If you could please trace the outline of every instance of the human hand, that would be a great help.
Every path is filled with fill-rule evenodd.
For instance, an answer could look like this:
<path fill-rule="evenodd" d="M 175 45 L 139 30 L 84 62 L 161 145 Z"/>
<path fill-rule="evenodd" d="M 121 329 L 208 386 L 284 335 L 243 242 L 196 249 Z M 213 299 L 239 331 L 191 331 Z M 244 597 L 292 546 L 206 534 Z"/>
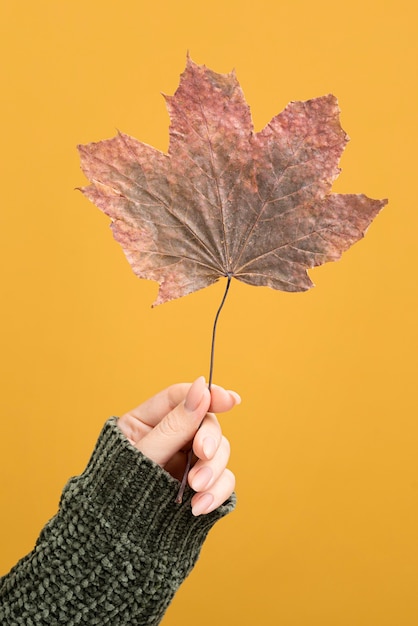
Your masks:
<path fill-rule="evenodd" d="M 220 424 L 213 412 L 223 412 L 231 409 L 241 401 L 239 395 L 213 384 L 210 392 L 203 377 L 199 377 L 193 384 L 183 383 L 173 385 L 157 394 L 136 408 L 122 416 L 118 421 L 118 425 L 130 443 L 180 481 L 186 465 L 186 453 L 192 444 L 196 460 L 188 476 L 188 481 L 195 493 L 191 501 L 193 514 L 197 515 L 209 513 L 222 504 L 231 494 L 235 485 L 235 477 L 227 467 L 230 451 L 229 441 L 222 435 Z"/>

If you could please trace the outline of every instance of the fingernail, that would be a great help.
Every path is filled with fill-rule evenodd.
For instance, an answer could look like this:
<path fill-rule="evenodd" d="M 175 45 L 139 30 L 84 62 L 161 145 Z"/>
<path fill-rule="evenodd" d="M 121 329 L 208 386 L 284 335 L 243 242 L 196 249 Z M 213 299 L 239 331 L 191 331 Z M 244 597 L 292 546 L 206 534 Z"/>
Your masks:
<path fill-rule="evenodd" d="M 203 467 L 197 471 L 191 482 L 192 489 L 198 492 L 202 490 L 209 485 L 209 483 L 213 476 L 212 470 L 208 467 Z"/>
<path fill-rule="evenodd" d="M 192 514 L 196 516 L 200 515 L 206 512 L 212 504 L 214 500 L 213 494 L 206 493 L 200 497 L 198 501 L 193 505 L 192 510 Z"/>
<path fill-rule="evenodd" d="M 228 390 L 228 393 L 234 398 L 235 402 L 235 404 L 240 404 L 242 400 L 241 399 L 240 395 L 234 391 Z"/>
<path fill-rule="evenodd" d="M 191 412 L 195 411 L 198 407 L 202 399 L 204 392 L 206 388 L 206 382 L 204 376 L 197 378 L 191 386 L 185 400 L 184 406 L 186 410 Z"/>
<path fill-rule="evenodd" d="M 202 445 L 204 454 L 207 459 L 211 459 L 214 455 L 216 451 L 217 447 L 217 446 L 216 442 L 214 438 L 210 436 L 207 436 L 203 441 Z"/>

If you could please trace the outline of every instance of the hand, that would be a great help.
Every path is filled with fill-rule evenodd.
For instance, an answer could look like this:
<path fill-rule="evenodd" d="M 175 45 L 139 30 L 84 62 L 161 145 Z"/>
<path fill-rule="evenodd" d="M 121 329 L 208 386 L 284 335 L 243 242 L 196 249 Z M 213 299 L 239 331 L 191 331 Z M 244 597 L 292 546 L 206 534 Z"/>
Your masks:
<path fill-rule="evenodd" d="M 192 444 L 196 459 L 188 477 L 189 484 L 196 493 L 192 499 L 192 514 L 197 515 L 209 513 L 222 504 L 231 494 L 235 485 L 235 477 L 227 467 L 230 451 L 229 441 L 222 435 L 220 424 L 212 411 L 221 412 L 228 411 L 241 401 L 238 394 L 213 385 L 209 393 L 204 377 L 200 377 L 193 384 L 183 383 L 170 386 L 136 408 L 122 416 L 118 421 L 119 426 L 131 444 L 177 479 L 181 480 L 186 464 L 186 454 Z"/>

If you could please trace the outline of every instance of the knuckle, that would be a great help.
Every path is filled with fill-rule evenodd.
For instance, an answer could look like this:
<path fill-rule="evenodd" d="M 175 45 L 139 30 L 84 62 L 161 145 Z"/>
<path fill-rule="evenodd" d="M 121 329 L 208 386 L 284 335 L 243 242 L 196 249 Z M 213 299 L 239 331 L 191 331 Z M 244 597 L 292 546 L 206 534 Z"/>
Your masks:
<path fill-rule="evenodd" d="M 230 497 L 233 492 L 235 488 L 236 481 L 235 476 L 232 471 L 226 468 L 223 472 L 217 483 L 217 488 L 216 490 L 219 498 L 223 501 Z"/>
<path fill-rule="evenodd" d="M 236 481 L 235 475 L 232 471 L 227 468 L 225 471 L 225 477 L 229 485 L 229 488 L 231 492 L 235 489 Z"/>
<path fill-rule="evenodd" d="M 181 420 L 179 420 L 178 416 L 175 411 L 172 411 L 161 421 L 159 425 L 161 433 L 167 437 L 171 437 L 182 432 L 184 430 L 181 426 Z"/>
<path fill-rule="evenodd" d="M 222 449 L 223 447 L 224 452 L 227 456 L 229 458 L 231 450 L 231 446 L 229 441 L 223 434 L 222 436 L 221 443 Z"/>

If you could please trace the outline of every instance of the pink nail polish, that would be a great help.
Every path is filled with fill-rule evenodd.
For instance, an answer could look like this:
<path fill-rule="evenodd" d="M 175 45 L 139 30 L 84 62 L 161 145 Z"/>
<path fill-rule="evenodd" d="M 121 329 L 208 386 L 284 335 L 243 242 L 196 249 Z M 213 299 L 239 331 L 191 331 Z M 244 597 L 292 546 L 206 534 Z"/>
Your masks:
<path fill-rule="evenodd" d="M 210 436 L 207 436 L 203 441 L 203 451 L 207 459 L 211 459 L 214 455 L 216 451 L 217 447 L 216 442 L 214 438 Z"/>
<path fill-rule="evenodd" d="M 190 388 L 185 400 L 184 406 L 186 410 L 191 412 L 195 411 L 198 407 L 201 401 L 206 388 L 206 382 L 204 376 L 200 376 L 199 378 L 195 380 Z"/>
<path fill-rule="evenodd" d="M 192 515 L 198 516 L 206 512 L 212 504 L 214 500 L 213 494 L 207 493 L 200 497 L 198 501 L 193 505 L 192 510 Z"/>
<path fill-rule="evenodd" d="M 192 488 L 197 492 L 202 490 L 206 487 L 207 488 L 209 484 L 213 477 L 213 471 L 208 467 L 203 467 L 198 470 L 193 479 L 191 483 Z"/>

